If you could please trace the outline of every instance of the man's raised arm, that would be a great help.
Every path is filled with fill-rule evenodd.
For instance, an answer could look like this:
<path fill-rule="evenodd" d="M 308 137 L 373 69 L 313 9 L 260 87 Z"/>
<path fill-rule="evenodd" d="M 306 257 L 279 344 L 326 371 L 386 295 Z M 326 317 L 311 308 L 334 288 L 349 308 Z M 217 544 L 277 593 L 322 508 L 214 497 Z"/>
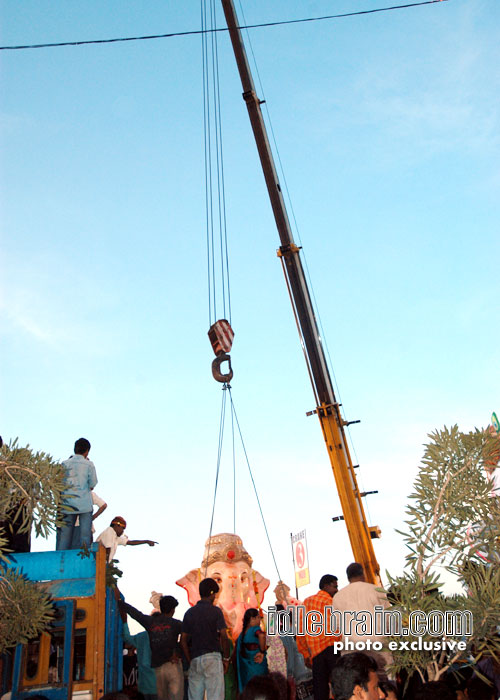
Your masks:
<path fill-rule="evenodd" d="M 128 545 L 135 546 L 140 545 L 147 544 L 152 547 L 153 546 L 158 543 L 158 542 L 150 540 L 131 540 L 129 539 L 126 544 Z"/>
<path fill-rule="evenodd" d="M 120 610 L 126 613 L 140 624 L 147 630 L 151 625 L 152 619 L 150 615 L 146 615 L 141 612 L 129 604 L 119 599 L 118 604 Z"/>

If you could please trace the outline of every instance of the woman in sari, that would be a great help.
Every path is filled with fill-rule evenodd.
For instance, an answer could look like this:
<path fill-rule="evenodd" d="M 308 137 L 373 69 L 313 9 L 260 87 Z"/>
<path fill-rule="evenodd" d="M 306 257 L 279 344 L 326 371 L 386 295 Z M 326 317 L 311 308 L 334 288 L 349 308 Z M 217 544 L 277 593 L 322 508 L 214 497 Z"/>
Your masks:
<path fill-rule="evenodd" d="M 238 638 L 236 646 L 236 662 L 238 685 L 239 692 L 241 693 L 251 678 L 258 675 L 265 675 L 268 671 L 266 657 L 266 635 L 260 628 L 260 618 L 259 611 L 254 608 L 249 608 L 244 614 L 242 631 Z"/>

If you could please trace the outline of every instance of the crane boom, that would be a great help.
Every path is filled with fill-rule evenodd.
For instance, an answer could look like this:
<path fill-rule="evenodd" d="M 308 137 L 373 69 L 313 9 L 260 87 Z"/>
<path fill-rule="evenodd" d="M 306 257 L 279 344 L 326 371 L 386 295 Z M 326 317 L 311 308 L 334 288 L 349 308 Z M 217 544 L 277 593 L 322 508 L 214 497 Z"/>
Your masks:
<path fill-rule="evenodd" d="M 353 553 L 354 559 L 363 565 L 367 582 L 379 583 L 379 566 L 376 559 L 371 539 L 380 535 L 378 528 L 368 526 L 344 430 L 346 423 L 341 416 L 339 404 L 336 399 L 301 260 L 299 247 L 295 244 L 261 109 L 261 102 L 257 96 L 235 10 L 233 0 L 221 0 L 243 89 L 243 98 L 246 104 L 260 159 L 281 243 L 278 254 L 281 259 L 294 310 L 317 406 L 315 412 L 319 418 L 327 448 Z"/>

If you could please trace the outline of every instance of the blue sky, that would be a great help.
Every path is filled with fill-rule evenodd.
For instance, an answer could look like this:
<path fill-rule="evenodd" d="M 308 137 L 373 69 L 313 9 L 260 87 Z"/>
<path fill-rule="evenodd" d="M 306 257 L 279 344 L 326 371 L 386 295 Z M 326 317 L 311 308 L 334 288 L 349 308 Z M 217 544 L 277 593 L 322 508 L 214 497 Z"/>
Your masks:
<path fill-rule="evenodd" d="M 209 526 L 216 461 L 221 390 L 211 377 L 206 269 L 201 39 L 187 37 L 122 44 L 2 52 L 1 433 L 65 459 L 79 436 L 89 437 L 100 483 L 96 490 L 109 504 L 101 530 L 115 513 L 127 517 L 129 537 L 159 539 L 158 548 L 125 548 L 121 555 L 124 594 L 143 608 L 152 589 L 175 594 L 175 580 L 200 563 Z M 384 537 L 374 546 L 382 568 L 398 574 L 405 554 L 397 534 L 428 431 L 457 422 L 464 429 L 485 425 L 498 406 L 499 201 L 500 11 L 496 2 L 452 0 L 440 4 L 340 20 L 251 30 L 250 36 L 286 177 L 329 351 L 347 418 L 362 421 L 351 429 L 362 488 L 380 491 L 367 502 L 371 523 L 381 526 Z M 343 525 L 330 520 L 341 511 L 318 423 L 304 414 L 315 406 L 276 251 L 279 245 L 227 35 L 218 36 L 233 320 L 233 395 L 282 578 L 293 584 L 289 533 L 307 529 L 312 583 L 302 594 L 311 594 L 323 572 L 337 573 L 341 582 L 352 558 Z M 1 2 L 3 45 L 131 36 L 199 29 L 199 2 Z M 277 578 L 240 451 L 237 464 L 237 529 L 259 570 L 275 584 Z M 248 24 L 382 7 L 373 0 L 276 0 L 272 3 L 243 3 Z M 224 452 L 214 531 L 233 531 L 232 466 L 229 440 Z M 53 542 L 37 541 L 37 549 L 51 548 Z"/>

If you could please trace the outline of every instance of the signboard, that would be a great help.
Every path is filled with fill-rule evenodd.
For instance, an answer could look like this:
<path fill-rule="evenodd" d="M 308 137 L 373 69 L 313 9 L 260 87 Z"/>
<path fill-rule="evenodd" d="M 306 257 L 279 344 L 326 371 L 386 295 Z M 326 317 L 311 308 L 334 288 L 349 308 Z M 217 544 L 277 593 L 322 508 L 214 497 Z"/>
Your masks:
<path fill-rule="evenodd" d="M 310 583 L 310 579 L 308 561 L 306 535 L 306 531 L 304 530 L 292 536 L 292 543 L 295 572 L 295 576 L 296 588 L 306 585 Z"/>

